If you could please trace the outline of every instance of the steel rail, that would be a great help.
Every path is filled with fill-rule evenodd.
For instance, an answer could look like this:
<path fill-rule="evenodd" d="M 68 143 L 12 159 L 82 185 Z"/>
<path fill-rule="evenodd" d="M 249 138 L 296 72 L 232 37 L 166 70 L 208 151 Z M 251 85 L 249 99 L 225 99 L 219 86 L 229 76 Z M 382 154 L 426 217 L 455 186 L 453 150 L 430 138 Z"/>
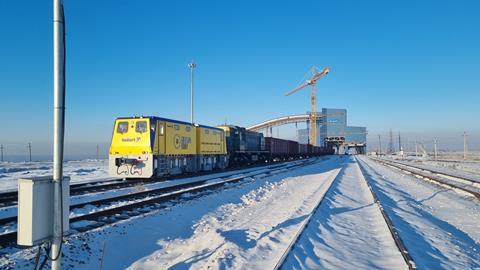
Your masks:
<path fill-rule="evenodd" d="M 466 181 L 473 183 L 477 183 L 480 184 L 480 179 L 473 178 L 452 173 L 439 171 L 432 168 L 427 168 L 412 164 L 408 164 L 407 162 L 393 161 L 394 160 L 375 158 L 371 159 L 376 160 L 388 162 L 394 162 L 394 163 L 403 165 L 420 170 L 428 172 L 434 174 L 447 176 L 448 177 L 460 179 Z"/>
<path fill-rule="evenodd" d="M 272 168 L 267 168 L 271 171 L 265 172 L 258 172 L 241 176 L 226 179 L 218 182 L 208 183 L 166 193 L 147 199 L 127 204 L 105 209 L 90 213 L 70 218 L 70 223 L 73 223 L 84 220 L 101 222 L 99 226 L 95 226 L 95 228 L 135 216 L 147 213 L 154 210 L 142 211 L 142 208 L 149 206 L 155 206 L 156 204 L 180 198 L 183 194 L 190 193 L 199 193 L 203 191 L 216 189 L 228 183 L 233 183 L 241 181 L 241 180 L 263 174 L 274 175 L 273 172 L 281 173 L 285 169 L 291 170 L 295 168 L 309 165 L 317 162 L 318 158 L 313 160 L 307 159 L 302 162 L 295 164 L 288 164 L 280 171 L 278 167 Z M 15 244 L 17 236 L 17 231 L 12 231 L 4 234 L 0 234 L 0 246 L 3 247 Z M 114 220 L 111 222 L 106 222 L 104 221 L 112 216 Z M 87 231 L 94 228 L 84 230 L 77 228 L 76 231 Z M 187 198 L 190 199 L 196 198 L 194 196 Z M 130 212 L 126 216 L 124 212 Z M 136 196 L 137 192 L 131 195 Z"/>
<path fill-rule="evenodd" d="M 465 186 L 457 185 L 460 184 L 458 181 L 446 179 L 441 179 L 433 174 L 428 174 L 417 171 L 410 169 L 408 169 L 409 165 L 407 165 L 400 163 L 395 163 L 395 162 L 376 159 L 371 159 L 374 161 L 385 166 L 393 167 L 399 170 L 407 172 L 414 176 L 421 177 L 421 179 L 427 179 L 431 182 L 436 182 L 436 184 L 450 187 L 454 189 L 458 189 L 473 195 L 478 199 L 480 199 L 480 189 L 477 188 L 473 190 L 467 187 L 473 187 L 473 184 L 478 184 L 478 182 L 456 176 L 455 177 L 451 176 L 451 177 L 456 178 L 463 181 L 469 182 L 472 184 Z"/>
<path fill-rule="evenodd" d="M 373 197 L 375 202 L 380 210 L 382 215 L 393 238 L 395 243 L 405 262 L 410 270 L 416 270 L 417 268 L 412 257 L 411 257 L 409 252 L 400 236 L 398 231 L 392 222 L 392 221 L 386 212 L 383 206 L 378 197 L 374 191 L 370 183 L 367 179 L 366 175 L 370 175 L 365 170 L 364 166 L 369 166 L 362 161 L 360 162 L 356 156 L 355 158 L 356 160 L 361 172 L 362 176 L 368 187 Z"/>
<path fill-rule="evenodd" d="M 182 174 L 180 175 L 172 175 L 160 177 L 144 179 L 145 178 L 132 178 L 128 180 L 116 179 L 92 182 L 85 182 L 71 185 L 70 190 L 70 194 L 74 196 L 77 195 L 82 195 L 88 193 L 100 192 L 117 189 L 131 187 L 138 185 L 154 183 L 176 179 L 181 179 L 225 172 L 233 172 L 239 170 L 254 168 L 264 168 L 266 164 L 260 163 L 256 163 L 258 164 L 236 167 L 232 167 L 228 169 L 220 171 L 216 170 L 204 172 Z M 0 203 L 1 207 L 6 207 L 16 205 L 18 198 L 18 191 L 11 191 L 0 193 Z M 266 166 L 281 166 L 286 163 L 293 161 L 292 159 L 287 161 L 283 161 L 276 164 L 269 164 Z M 294 160 L 300 160 L 299 158 Z"/>
<path fill-rule="evenodd" d="M 344 169 L 344 167 L 342 167 L 339 171 L 335 177 L 331 182 L 329 187 L 328 188 L 323 194 L 317 203 L 314 208 L 309 214 L 295 234 L 285 251 L 282 254 L 282 255 L 274 267 L 273 270 L 277 270 L 281 269 L 286 260 L 288 256 L 288 255 L 294 247 L 300 238 L 303 233 L 310 223 L 311 219 L 315 214 L 321 205 L 323 201 L 326 196 L 330 191 L 333 185 L 333 184 Z"/>
<path fill-rule="evenodd" d="M 70 205 L 70 211 L 77 209 L 82 208 L 87 205 L 94 205 L 94 206 L 122 200 L 140 196 L 148 196 L 160 193 L 161 192 L 170 192 L 175 189 L 188 187 L 198 185 L 205 182 L 217 179 L 223 179 L 239 174 L 245 174 L 252 173 L 257 171 L 270 169 L 272 170 L 276 169 L 290 166 L 290 163 L 283 163 L 281 164 L 273 165 L 266 168 L 265 167 L 255 168 L 246 172 L 233 172 L 230 174 L 202 179 L 185 183 L 175 184 L 170 186 L 157 188 L 138 192 L 121 195 L 92 201 L 88 201 L 81 203 Z M 17 221 L 17 215 L 1 218 L 0 219 L 0 226 L 3 226 L 13 222 Z"/>

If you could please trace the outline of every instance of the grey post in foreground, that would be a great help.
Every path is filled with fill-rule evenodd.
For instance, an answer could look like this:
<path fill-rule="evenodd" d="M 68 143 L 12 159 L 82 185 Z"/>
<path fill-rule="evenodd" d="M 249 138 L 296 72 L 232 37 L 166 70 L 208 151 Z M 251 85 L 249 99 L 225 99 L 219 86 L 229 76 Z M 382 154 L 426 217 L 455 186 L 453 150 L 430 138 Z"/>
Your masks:
<path fill-rule="evenodd" d="M 194 121 L 194 69 L 196 68 L 196 64 L 192 61 L 192 62 L 188 64 L 189 69 L 190 67 L 191 73 L 191 122 L 193 125 Z"/>
<path fill-rule="evenodd" d="M 53 164 L 54 199 L 53 235 L 51 252 L 52 266 L 52 270 L 57 270 L 61 269 L 61 250 L 63 229 L 62 226 L 62 207 L 61 186 L 63 175 L 63 157 L 64 135 L 65 97 L 65 62 L 64 25 L 63 0 L 53 0 L 53 47 L 54 61 L 53 65 L 54 87 L 54 131 Z"/>

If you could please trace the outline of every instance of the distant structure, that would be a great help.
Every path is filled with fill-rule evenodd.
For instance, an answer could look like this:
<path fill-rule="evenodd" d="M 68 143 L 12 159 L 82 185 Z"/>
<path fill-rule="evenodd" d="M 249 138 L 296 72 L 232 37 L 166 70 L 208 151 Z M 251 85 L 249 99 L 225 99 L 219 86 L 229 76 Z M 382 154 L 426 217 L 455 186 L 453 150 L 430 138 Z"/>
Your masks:
<path fill-rule="evenodd" d="M 379 147 L 378 154 L 380 154 L 380 156 L 382 152 L 381 145 L 381 135 L 380 134 L 378 135 Z"/>
<path fill-rule="evenodd" d="M 393 140 L 393 133 L 391 129 L 390 128 L 389 135 L 389 139 L 388 154 L 391 154 L 395 152 Z"/>
<path fill-rule="evenodd" d="M 308 86 L 311 86 L 311 110 L 309 114 L 310 118 L 309 119 L 309 143 L 315 146 L 320 145 L 317 142 L 316 138 L 318 138 L 317 134 L 318 126 L 314 123 L 317 123 L 316 102 L 316 92 L 315 87 L 318 80 L 325 76 L 330 72 L 330 68 L 324 68 L 320 71 L 317 67 L 313 66 L 311 70 L 311 78 L 305 81 L 306 82 L 285 94 L 288 96 Z"/>
<path fill-rule="evenodd" d="M 425 147 L 422 143 L 419 143 L 417 144 L 419 149 L 421 153 L 423 158 L 427 158 L 428 156 L 428 155 L 427 151 Z"/>
<path fill-rule="evenodd" d="M 400 151 L 404 150 L 402 149 L 401 136 L 399 131 L 398 136 L 398 147 L 399 151 Z"/>
<path fill-rule="evenodd" d="M 344 153 L 353 147 L 357 153 L 362 154 L 366 153 L 366 138 L 367 132 L 366 127 L 351 126 L 347 126 L 347 109 L 337 109 L 323 108 L 321 112 L 316 114 L 316 127 L 318 131 L 315 141 L 317 146 L 331 147 L 338 153 Z M 283 116 L 261 122 L 246 128 L 248 130 L 257 132 L 261 132 L 266 136 L 273 136 L 272 128 L 288 124 L 306 123 L 307 127 L 310 127 L 311 112 L 304 114 Z M 305 144 L 310 141 L 309 136 L 311 134 L 309 128 L 297 130 L 297 138 L 300 143 Z"/>
<path fill-rule="evenodd" d="M 347 126 L 347 110 L 343 109 L 323 108 L 320 117 L 317 118 L 317 128 L 320 132 L 317 136 L 317 145 L 320 146 L 331 147 L 335 149 L 337 153 L 344 153 L 353 147 L 357 153 L 362 154 L 366 153 L 366 138 L 367 132 L 366 127 L 352 126 Z M 309 129 L 298 129 L 298 139 L 299 143 L 307 143 L 308 141 Z"/>
<path fill-rule="evenodd" d="M 32 147 L 30 142 L 29 142 L 27 147 L 29 150 L 29 162 L 32 162 Z"/>
<path fill-rule="evenodd" d="M 468 147 L 467 144 L 467 136 L 468 136 L 466 132 L 464 131 L 463 137 L 464 139 L 464 157 L 463 157 L 465 161 L 467 158 Z"/>

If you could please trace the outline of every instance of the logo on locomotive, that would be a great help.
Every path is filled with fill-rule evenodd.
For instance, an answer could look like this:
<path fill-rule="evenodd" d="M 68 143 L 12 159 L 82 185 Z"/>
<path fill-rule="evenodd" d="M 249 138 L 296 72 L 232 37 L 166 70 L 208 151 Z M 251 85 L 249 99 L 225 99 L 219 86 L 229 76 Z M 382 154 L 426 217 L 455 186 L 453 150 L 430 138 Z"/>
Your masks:
<path fill-rule="evenodd" d="M 141 137 L 137 137 L 135 138 L 123 138 L 121 139 L 123 143 L 124 142 L 133 142 L 138 143 L 141 139 Z"/>
<path fill-rule="evenodd" d="M 182 148 L 180 149 L 184 149 L 182 150 L 188 149 L 188 144 L 192 143 L 191 142 L 191 138 L 190 137 L 186 137 L 180 136 L 178 134 L 174 136 L 174 147 L 177 149 Z"/>

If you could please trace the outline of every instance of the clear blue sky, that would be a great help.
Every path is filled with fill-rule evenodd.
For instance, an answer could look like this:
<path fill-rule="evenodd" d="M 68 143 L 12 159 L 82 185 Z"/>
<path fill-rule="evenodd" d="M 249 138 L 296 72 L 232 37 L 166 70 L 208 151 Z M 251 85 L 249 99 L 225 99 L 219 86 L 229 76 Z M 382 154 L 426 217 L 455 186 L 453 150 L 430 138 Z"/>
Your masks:
<path fill-rule="evenodd" d="M 65 9 L 67 24 L 67 143 L 74 145 L 108 144 L 114 117 L 152 114 L 183 120 L 189 119 L 189 72 L 186 66 L 192 58 L 198 63 L 197 80 L 196 120 L 200 123 L 214 125 L 226 121 L 240 125 L 248 125 L 278 116 L 305 112 L 308 108 L 308 90 L 285 98 L 284 93 L 299 84 L 311 65 L 332 67 L 331 73 L 318 84 L 318 107 L 347 108 L 349 124 L 367 126 L 371 135 L 390 129 L 420 133 L 451 132 L 455 134 L 466 130 L 474 133 L 480 131 L 480 29 L 480 1 L 382 1 L 109 1 L 79 1 L 65 0 Z M 2 0 L 0 4 L 0 79 L 2 127 L 0 133 L 0 142 L 14 144 L 32 141 L 49 151 L 52 122 L 52 2 L 43 0 Z"/>

